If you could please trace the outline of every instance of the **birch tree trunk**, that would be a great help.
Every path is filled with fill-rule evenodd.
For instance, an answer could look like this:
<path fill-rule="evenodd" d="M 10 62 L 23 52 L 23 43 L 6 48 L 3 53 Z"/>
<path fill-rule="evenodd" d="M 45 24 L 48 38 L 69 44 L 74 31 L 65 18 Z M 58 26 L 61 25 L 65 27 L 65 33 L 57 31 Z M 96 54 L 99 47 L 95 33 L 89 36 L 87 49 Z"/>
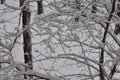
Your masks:
<path fill-rule="evenodd" d="M 28 4 L 27 0 L 20 0 L 20 5 L 21 7 L 23 4 L 24 8 L 23 6 L 21 13 L 22 13 L 22 17 L 23 31 L 24 29 L 23 36 L 23 44 L 24 56 L 24 60 L 25 64 L 29 65 L 25 68 L 25 71 L 28 71 L 33 70 L 33 66 L 32 55 L 32 50 L 31 39 L 29 26 L 31 14 L 29 7 L 29 2 Z M 27 79 L 27 76 L 25 76 L 25 79 Z M 31 78 L 33 77 L 31 76 L 30 76 Z"/>

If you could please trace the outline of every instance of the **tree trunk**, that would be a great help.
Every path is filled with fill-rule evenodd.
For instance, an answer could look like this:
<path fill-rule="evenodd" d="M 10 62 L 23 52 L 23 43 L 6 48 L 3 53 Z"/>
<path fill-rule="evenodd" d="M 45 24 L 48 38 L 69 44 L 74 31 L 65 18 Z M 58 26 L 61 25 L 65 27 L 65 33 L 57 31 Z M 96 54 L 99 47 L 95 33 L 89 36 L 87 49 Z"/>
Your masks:
<path fill-rule="evenodd" d="M 3 4 L 5 0 L 1 0 L 1 4 Z"/>
<path fill-rule="evenodd" d="M 39 15 L 43 13 L 43 0 L 39 0 L 38 2 L 37 0 L 38 11 L 38 15 Z"/>
<path fill-rule="evenodd" d="M 21 7 L 24 3 L 24 6 L 21 12 L 22 13 L 22 17 L 23 31 L 24 29 L 23 36 L 23 44 L 24 56 L 24 60 L 25 64 L 29 65 L 25 68 L 25 71 L 28 71 L 33 70 L 33 66 L 32 55 L 32 50 L 31 39 L 29 26 L 31 14 L 29 7 L 29 6 L 28 2 L 24 2 L 27 0 L 20 0 L 20 5 Z M 25 76 L 25 79 L 27 79 L 27 76 Z M 32 76 L 28 76 L 31 78 L 32 78 Z"/>
<path fill-rule="evenodd" d="M 103 68 L 103 65 L 102 65 L 104 62 L 104 52 L 105 44 L 104 46 L 104 48 L 101 49 L 100 57 L 99 62 L 101 65 L 99 65 L 100 75 L 100 80 L 105 80 L 105 72 Z M 102 41 L 102 42 L 104 45 L 106 41 L 108 29 L 109 29 L 110 24 L 111 23 L 106 23 L 106 27 L 104 33 Z M 112 4 L 112 8 L 109 16 L 108 19 L 109 22 L 111 21 L 113 14 L 115 11 L 115 1 L 117 0 L 113 0 Z M 109 79 L 108 78 L 108 80 L 109 80 Z"/>

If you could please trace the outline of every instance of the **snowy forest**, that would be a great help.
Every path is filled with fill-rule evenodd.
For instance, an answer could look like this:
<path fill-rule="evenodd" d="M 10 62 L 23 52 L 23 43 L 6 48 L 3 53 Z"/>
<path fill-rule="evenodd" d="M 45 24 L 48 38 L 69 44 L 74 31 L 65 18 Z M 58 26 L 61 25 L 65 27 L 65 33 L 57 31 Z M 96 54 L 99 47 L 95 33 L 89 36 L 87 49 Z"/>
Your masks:
<path fill-rule="evenodd" d="M 120 40 L 120 0 L 0 0 L 0 80 L 120 80 Z"/>

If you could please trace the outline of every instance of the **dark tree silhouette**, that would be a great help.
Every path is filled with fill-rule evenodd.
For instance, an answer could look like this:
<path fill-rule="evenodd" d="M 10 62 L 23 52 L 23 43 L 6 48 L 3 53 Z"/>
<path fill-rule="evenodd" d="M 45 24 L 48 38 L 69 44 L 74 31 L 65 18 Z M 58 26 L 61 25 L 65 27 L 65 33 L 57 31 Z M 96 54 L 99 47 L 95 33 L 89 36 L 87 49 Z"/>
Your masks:
<path fill-rule="evenodd" d="M 103 35 L 102 43 L 105 43 L 106 41 L 107 34 L 110 24 L 111 23 L 106 23 L 106 27 Z M 105 77 L 103 66 L 104 65 L 99 65 L 100 79 L 101 80 L 106 80 Z M 116 0 L 113 0 L 112 4 L 112 8 L 110 14 L 108 18 L 108 21 L 111 21 L 113 15 L 112 15 L 115 11 L 115 4 Z M 104 62 L 104 57 L 105 59 L 104 54 L 105 56 L 104 52 L 105 54 L 104 49 L 103 47 L 101 50 L 99 61 L 100 64 L 103 64 Z M 116 67 L 112 69 L 110 75 L 111 75 L 111 79 L 114 73 L 114 71 Z M 104 47 L 105 47 L 105 46 L 104 45 Z"/>
<path fill-rule="evenodd" d="M 3 4 L 5 0 L 1 0 L 1 4 Z"/>
<path fill-rule="evenodd" d="M 42 12 L 43 14 L 43 0 L 38 0 L 40 1 L 37 1 L 38 10 L 38 14 L 39 16 Z"/>
<path fill-rule="evenodd" d="M 23 43 L 24 57 L 24 62 L 28 65 L 25 69 L 25 71 L 28 71 L 33 70 L 33 65 L 32 56 L 32 52 L 31 39 L 29 26 L 31 14 L 29 7 L 29 3 L 27 2 L 25 1 L 27 0 L 20 0 L 20 5 L 21 7 L 24 3 L 24 6 L 21 11 L 22 15 L 22 19 L 23 29 L 24 30 L 23 35 Z M 27 76 L 25 76 L 25 79 L 27 79 Z M 33 77 L 31 76 L 30 76 L 31 78 Z"/>

